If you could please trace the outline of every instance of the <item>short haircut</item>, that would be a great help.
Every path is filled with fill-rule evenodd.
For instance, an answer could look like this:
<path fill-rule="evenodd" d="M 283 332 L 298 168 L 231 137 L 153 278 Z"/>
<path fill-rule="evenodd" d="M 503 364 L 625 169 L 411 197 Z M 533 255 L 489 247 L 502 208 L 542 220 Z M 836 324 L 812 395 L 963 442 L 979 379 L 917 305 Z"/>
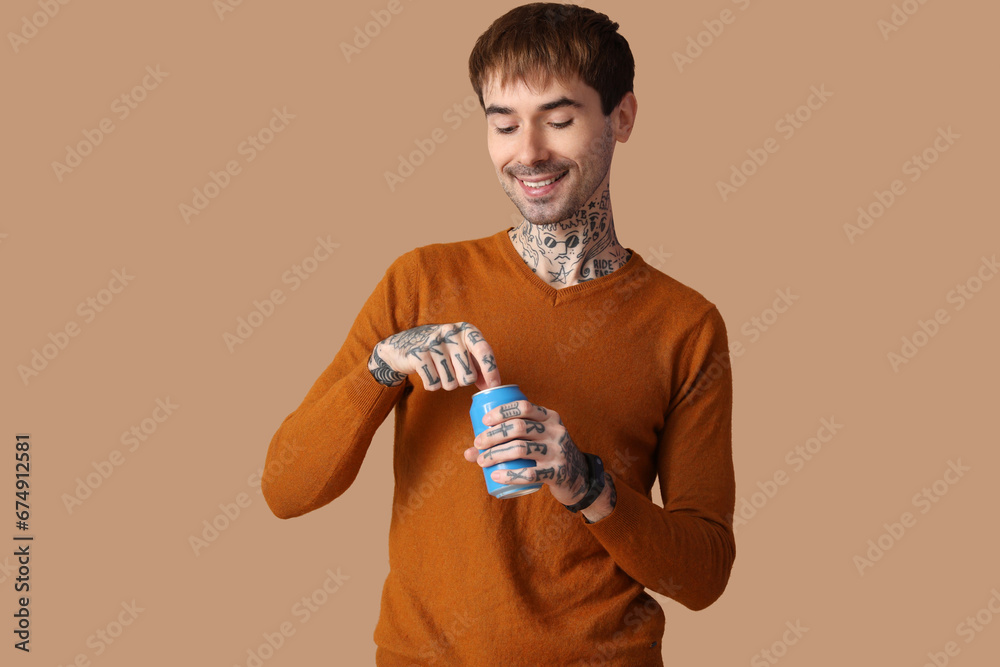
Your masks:
<path fill-rule="evenodd" d="M 577 5 L 556 3 L 532 3 L 517 7 L 495 20 L 477 40 L 469 59 L 469 78 L 484 110 L 483 88 L 491 77 L 498 75 L 499 87 L 506 87 L 511 81 L 522 81 L 535 90 L 550 85 L 552 76 L 565 83 L 573 80 L 576 76 L 599 93 L 603 115 L 609 116 L 627 92 L 633 91 L 634 59 L 627 40 L 618 31 L 619 24 L 610 20 L 607 15 Z"/>

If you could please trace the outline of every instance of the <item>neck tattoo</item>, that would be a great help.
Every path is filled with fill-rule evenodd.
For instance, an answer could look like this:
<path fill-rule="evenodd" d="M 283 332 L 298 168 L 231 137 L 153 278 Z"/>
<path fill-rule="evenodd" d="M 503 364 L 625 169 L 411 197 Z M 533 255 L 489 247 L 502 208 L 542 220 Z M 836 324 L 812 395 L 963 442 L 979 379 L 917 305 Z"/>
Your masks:
<path fill-rule="evenodd" d="M 631 253 L 618 242 L 611 213 L 609 188 L 605 188 L 600 197 L 594 198 L 567 220 L 549 224 L 534 224 L 523 218 L 520 225 L 507 233 L 511 242 L 529 268 L 547 283 L 558 288 L 592 280 L 611 273 L 625 265 L 631 257 Z"/>

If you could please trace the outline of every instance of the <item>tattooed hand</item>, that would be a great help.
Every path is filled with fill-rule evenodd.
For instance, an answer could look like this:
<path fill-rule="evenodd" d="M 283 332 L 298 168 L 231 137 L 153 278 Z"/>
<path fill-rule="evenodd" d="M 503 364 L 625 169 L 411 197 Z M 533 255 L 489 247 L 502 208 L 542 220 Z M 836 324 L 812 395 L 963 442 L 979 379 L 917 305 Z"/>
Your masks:
<path fill-rule="evenodd" d="M 477 327 L 466 322 L 422 325 L 390 336 L 377 344 L 369 358 L 368 368 L 377 381 L 392 388 L 403 383 L 410 374 L 418 372 L 426 390 L 432 391 L 440 389 L 450 390 L 474 384 L 480 390 L 501 384 L 493 350 Z"/>
<path fill-rule="evenodd" d="M 514 459 L 532 459 L 537 462 L 535 467 L 493 471 L 492 477 L 495 481 L 512 484 L 529 484 L 541 481 L 547 484 L 553 496 L 563 505 L 572 505 L 582 499 L 587 490 L 588 463 L 573 441 L 558 414 L 553 411 L 524 400 L 519 400 L 495 408 L 484 416 L 483 421 L 488 426 L 493 425 L 474 439 L 474 446 L 464 451 L 465 459 L 485 467 Z M 480 455 L 479 449 L 486 450 Z"/>

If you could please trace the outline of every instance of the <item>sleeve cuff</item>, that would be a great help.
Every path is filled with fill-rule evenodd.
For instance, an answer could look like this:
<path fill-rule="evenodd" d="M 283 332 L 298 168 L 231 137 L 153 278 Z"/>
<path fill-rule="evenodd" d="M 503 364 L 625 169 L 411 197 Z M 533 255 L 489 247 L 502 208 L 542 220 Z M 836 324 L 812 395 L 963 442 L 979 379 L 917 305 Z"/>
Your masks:
<path fill-rule="evenodd" d="M 642 520 L 642 514 L 651 500 L 620 480 L 616 478 L 615 485 L 617 496 L 615 506 L 610 513 L 599 521 L 591 523 L 584 516 L 584 521 L 597 539 L 606 546 L 610 544 L 622 545 L 627 544 L 639 549 L 646 548 L 644 544 L 636 544 L 637 539 L 641 539 L 643 532 L 639 526 L 650 525 Z"/>
<path fill-rule="evenodd" d="M 355 367 L 345 378 L 345 388 L 347 399 L 357 412 L 363 418 L 373 413 L 386 415 L 390 406 L 396 401 L 406 384 L 405 382 L 397 387 L 388 387 L 376 381 L 367 367 L 366 360 Z"/>

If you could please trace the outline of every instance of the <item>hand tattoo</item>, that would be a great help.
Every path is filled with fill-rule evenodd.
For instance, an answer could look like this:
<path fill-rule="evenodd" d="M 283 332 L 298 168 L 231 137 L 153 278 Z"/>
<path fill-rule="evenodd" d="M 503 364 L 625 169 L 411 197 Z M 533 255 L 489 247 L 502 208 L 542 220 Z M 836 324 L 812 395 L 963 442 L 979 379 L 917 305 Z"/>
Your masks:
<path fill-rule="evenodd" d="M 429 351 L 443 357 L 445 353 L 438 349 L 441 344 L 446 343 L 455 344 L 453 337 L 464 331 L 471 329 L 474 326 L 466 322 L 461 322 L 457 326 L 434 335 L 440 329 L 441 325 L 431 324 L 418 326 L 388 337 L 384 342 L 390 345 L 395 349 L 404 351 L 404 355 L 418 357 L 420 353 Z"/>
<path fill-rule="evenodd" d="M 396 371 L 392 368 L 377 354 L 377 345 L 371 355 L 369 361 L 369 369 L 375 380 L 381 384 L 391 387 L 399 386 L 407 379 L 407 375 Z M 372 362 L 375 362 L 375 368 L 371 366 Z"/>
<path fill-rule="evenodd" d="M 558 444 L 567 462 L 566 478 L 570 490 L 574 496 L 575 503 L 585 495 L 587 485 L 588 463 L 571 438 L 568 432 L 564 432 Z"/>

